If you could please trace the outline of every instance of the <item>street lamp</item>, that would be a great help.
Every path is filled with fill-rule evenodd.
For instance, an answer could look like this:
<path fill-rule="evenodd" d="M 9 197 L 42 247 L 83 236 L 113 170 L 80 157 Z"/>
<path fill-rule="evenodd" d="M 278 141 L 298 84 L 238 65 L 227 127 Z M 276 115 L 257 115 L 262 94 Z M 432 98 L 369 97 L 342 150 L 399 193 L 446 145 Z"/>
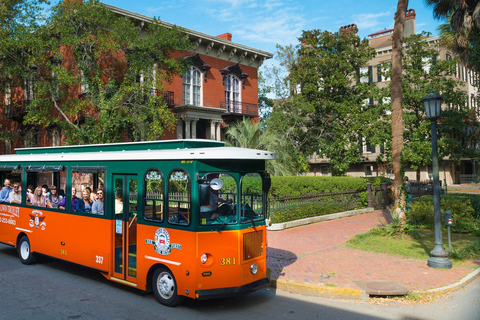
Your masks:
<path fill-rule="evenodd" d="M 432 138 L 433 178 L 433 192 L 434 216 L 435 246 L 431 252 L 431 256 L 428 260 L 428 267 L 449 269 L 452 268 L 452 263 L 448 258 L 448 253 L 443 249 L 442 233 L 441 210 L 440 200 L 439 177 L 438 152 L 436 123 L 438 118 L 440 117 L 442 98 L 441 96 L 433 93 L 431 88 L 429 94 L 422 99 L 425 109 L 427 119 L 430 119 L 431 123 Z"/>

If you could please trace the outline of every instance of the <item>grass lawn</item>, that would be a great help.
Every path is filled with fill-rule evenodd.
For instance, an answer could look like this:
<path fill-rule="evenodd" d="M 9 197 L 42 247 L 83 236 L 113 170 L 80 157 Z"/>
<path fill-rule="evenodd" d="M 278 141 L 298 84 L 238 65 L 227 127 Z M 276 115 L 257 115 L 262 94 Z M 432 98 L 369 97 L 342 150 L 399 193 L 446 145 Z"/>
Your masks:
<path fill-rule="evenodd" d="M 366 233 L 360 234 L 353 237 L 346 243 L 347 247 L 366 251 L 377 252 L 414 258 L 414 259 L 427 260 L 430 256 L 430 252 L 434 247 L 434 231 L 429 229 L 416 229 L 414 233 L 415 237 L 403 234 L 391 236 L 382 234 L 381 229 L 373 229 Z M 451 233 L 452 251 L 458 252 L 480 241 L 480 237 L 468 234 L 460 233 Z M 444 248 L 448 253 L 448 236 L 446 231 L 443 232 L 443 240 Z M 460 262 L 453 254 L 450 258 L 455 262 Z M 478 257 L 478 250 L 476 254 Z"/>

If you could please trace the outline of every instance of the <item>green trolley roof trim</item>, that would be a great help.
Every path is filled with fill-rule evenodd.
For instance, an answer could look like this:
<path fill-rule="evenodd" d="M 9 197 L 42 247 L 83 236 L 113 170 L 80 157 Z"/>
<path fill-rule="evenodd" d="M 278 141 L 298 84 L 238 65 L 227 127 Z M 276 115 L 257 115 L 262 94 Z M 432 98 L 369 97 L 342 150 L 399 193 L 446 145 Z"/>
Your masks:
<path fill-rule="evenodd" d="M 22 148 L 16 149 L 16 154 L 40 154 L 63 153 L 97 152 L 122 151 L 137 151 L 160 150 L 185 149 L 195 148 L 218 147 L 225 147 L 225 142 L 201 139 L 184 139 L 182 140 L 171 140 L 151 141 L 133 142 L 117 143 L 103 144 L 81 145 L 68 146 L 48 147 Z"/>
<path fill-rule="evenodd" d="M 12 163 L 16 164 L 34 162 L 52 162 L 93 161 L 132 161 L 155 160 L 273 160 L 276 158 L 276 153 L 267 151 L 252 149 L 232 147 L 225 147 L 225 143 L 216 141 L 195 139 L 177 140 L 146 142 L 123 143 L 79 146 L 54 147 L 38 148 L 19 149 L 16 154 L 0 156 L 0 163 Z"/>

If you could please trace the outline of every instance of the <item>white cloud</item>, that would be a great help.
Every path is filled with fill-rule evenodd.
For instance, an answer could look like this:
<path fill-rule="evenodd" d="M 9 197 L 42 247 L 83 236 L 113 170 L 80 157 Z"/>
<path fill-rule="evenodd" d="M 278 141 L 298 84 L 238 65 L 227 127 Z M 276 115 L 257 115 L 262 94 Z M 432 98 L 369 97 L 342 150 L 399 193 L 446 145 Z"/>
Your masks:
<path fill-rule="evenodd" d="M 371 29 L 380 27 L 385 27 L 385 22 L 386 20 L 388 25 L 391 25 L 393 18 L 393 13 L 389 11 L 385 12 L 377 13 L 376 14 L 370 13 L 365 13 L 353 15 L 353 23 L 355 23 L 359 29 Z M 382 19 L 386 17 L 388 19 Z"/>
<path fill-rule="evenodd" d="M 231 24 L 232 28 L 230 32 L 233 34 L 233 41 L 240 43 L 242 39 L 257 42 L 279 44 L 284 45 L 297 42 L 297 38 L 307 23 L 303 10 L 303 6 L 286 6 L 281 0 L 268 0 L 262 3 L 257 1 L 255 6 L 249 6 L 248 3 L 243 2 L 242 8 L 232 8 L 238 4 L 236 0 L 226 0 L 224 5 L 214 8 L 204 8 L 205 12 L 212 18 Z"/>

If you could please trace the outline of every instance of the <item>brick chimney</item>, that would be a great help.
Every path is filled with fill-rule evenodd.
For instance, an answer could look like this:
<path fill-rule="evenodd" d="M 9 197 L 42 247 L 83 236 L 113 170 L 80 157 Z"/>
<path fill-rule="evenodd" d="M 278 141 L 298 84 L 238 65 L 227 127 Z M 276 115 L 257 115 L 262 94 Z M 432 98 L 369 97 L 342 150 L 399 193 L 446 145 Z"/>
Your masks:
<path fill-rule="evenodd" d="M 411 35 L 416 34 L 416 18 L 415 20 L 416 14 L 414 9 L 408 9 L 406 12 L 406 18 L 404 28 L 404 37 L 407 37 Z"/>
<path fill-rule="evenodd" d="M 228 41 L 232 41 L 232 34 L 230 33 L 225 33 L 223 34 L 217 36 L 217 37 Z"/>
<path fill-rule="evenodd" d="M 356 24 L 349 24 L 351 25 L 341 26 L 339 29 L 340 33 L 345 32 L 352 32 L 357 33 L 358 29 Z"/>

